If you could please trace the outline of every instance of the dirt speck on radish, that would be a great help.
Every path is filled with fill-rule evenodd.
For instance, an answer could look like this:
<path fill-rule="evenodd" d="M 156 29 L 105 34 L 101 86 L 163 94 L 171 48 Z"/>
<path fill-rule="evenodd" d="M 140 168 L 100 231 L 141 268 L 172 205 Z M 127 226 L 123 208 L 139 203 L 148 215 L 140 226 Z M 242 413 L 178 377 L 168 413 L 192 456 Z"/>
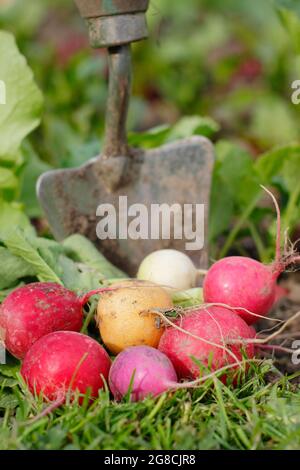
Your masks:
<path fill-rule="evenodd" d="M 63 330 L 80 331 L 82 326 L 83 316 L 82 304 L 75 293 L 58 284 L 37 282 L 16 289 L 5 299 L 0 308 L 0 322 L 1 336 L 8 351 L 17 358 L 22 359 L 30 347 L 36 340 L 45 335 L 54 331 Z"/>
<path fill-rule="evenodd" d="M 100 298 L 97 311 L 97 320 L 99 327 L 101 337 L 104 343 L 112 353 L 117 354 L 128 347 L 144 344 L 153 347 L 157 347 L 164 328 L 154 310 L 172 308 L 173 304 L 172 300 L 168 292 L 159 286 L 149 283 L 145 283 L 141 281 L 123 282 L 119 287 L 114 285 L 115 290 L 103 293 Z"/>

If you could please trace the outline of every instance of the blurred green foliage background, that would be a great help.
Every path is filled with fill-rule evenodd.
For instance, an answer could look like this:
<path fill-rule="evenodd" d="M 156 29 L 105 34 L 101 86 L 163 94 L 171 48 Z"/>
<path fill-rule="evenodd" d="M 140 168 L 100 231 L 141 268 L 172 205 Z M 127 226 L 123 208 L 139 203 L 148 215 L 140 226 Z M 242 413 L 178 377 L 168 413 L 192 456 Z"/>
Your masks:
<path fill-rule="evenodd" d="M 291 103 L 291 83 L 300 77 L 299 33 L 300 13 L 295 0 L 188 0 L 184 2 L 169 0 L 152 0 L 148 13 L 149 39 L 133 46 L 134 56 L 134 84 L 128 127 L 131 132 L 143 132 L 139 138 L 135 133 L 131 137 L 133 142 L 150 146 L 163 142 L 165 127 L 159 128 L 149 136 L 145 131 L 151 127 L 180 124 L 175 132 L 178 137 L 201 132 L 212 138 L 216 144 L 216 165 L 213 184 L 210 235 L 213 257 L 227 254 L 229 250 L 240 253 L 248 252 L 265 260 L 272 258 L 275 223 L 273 209 L 266 203 L 258 204 L 261 194 L 259 183 L 272 185 L 281 202 L 284 224 L 290 227 L 295 238 L 298 233 L 300 186 L 300 107 Z M 33 193 L 37 175 L 49 167 L 71 167 L 79 165 L 99 152 L 103 135 L 108 74 L 105 50 L 93 51 L 89 48 L 86 29 L 72 0 L 0 0 L 0 28 L 14 33 L 18 46 L 27 59 L 45 99 L 44 111 L 41 126 L 29 137 L 23 150 L 22 170 L 16 162 L 16 174 L 21 175 L 22 181 L 16 197 L 30 217 L 38 218 L 41 214 Z M 193 117 L 180 122 L 185 115 Z M 267 154 L 260 164 L 260 155 Z M 211 118 L 203 121 L 203 116 Z"/>

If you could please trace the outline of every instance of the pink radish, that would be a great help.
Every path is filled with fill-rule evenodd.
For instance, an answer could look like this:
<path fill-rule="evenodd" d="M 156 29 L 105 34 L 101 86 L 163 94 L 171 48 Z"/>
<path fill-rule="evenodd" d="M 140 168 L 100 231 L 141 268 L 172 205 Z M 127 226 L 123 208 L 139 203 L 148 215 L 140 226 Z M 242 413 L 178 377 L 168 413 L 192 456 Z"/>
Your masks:
<path fill-rule="evenodd" d="M 195 378 L 199 377 L 199 367 L 197 361 L 215 371 L 227 365 L 242 361 L 244 353 L 249 360 L 254 357 L 254 348 L 252 343 L 246 344 L 244 340 L 251 340 L 254 336 L 254 331 L 235 313 L 227 308 L 212 306 L 208 308 L 203 307 L 193 311 L 176 320 L 173 326 L 167 328 L 161 338 L 159 345 L 159 350 L 168 356 L 174 366 L 177 373 L 180 378 Z"/>
<path fill-rule="evenodd" d="M 40 282 L 27 285 L 14 290 L 5 300 L 0 307 L 0 330 L 1 336 L 8 351 L 17 358 L 22 359 L 32 344 L 37 340 L 43 336 L 54 331 L 65 330 L 80 331 L 82 326 L 83 314 L 83 305 L 81 300 L 77 297 L 75 293 L 58 284 L 52 283 L 42 283 Z"/>
<path fill-rule="evenodd" d="M 179 389 L 186 389 L 198 387 L 201 383 L 221 373 L 226 374 L 229 369 L 233 369 L 240 366 L 240 362 L 228 364 L 217 370 L 194 380 L 180 383 L 178 382 L 176 372 L 172 363 L 165 354 L 154 348 L 147 346 L 135 346 L 122 351 L 115 360 L 110 370 L 109 377 L 109 382 L 110 388 L 116 400 L 120 400 L 130 393 L 130 397 L 132 401 L 140 401 L 149 396 L 155 397 L 166 391 L 175 391 Z"/>
<path fill-rule="evenodd" d="M 116 399 L 119 400 L 127 394 L 131 384 L 131 397 L 132 401 L 136 401 L 141 400 L 150 395 L 155 396 L 177 385 L 177 378 L 176 373 L 172 364 L 168 357 L 161 352 L 149 346 L 134 346 L 126 349 L 119 354 L 112 365 L 109 376 L 109 383 L 111 391 Z"/>
<path fill-rule="evenodd" d="M 51 333 L 36 341 L 29 350 L 26 355 L 21 369 L 21 373 L 32 394 L 42 394 L 47 400 L 57 400 L 59 405 L 64 402 L 68 392 L 78 392 L 82 394 L 90 392 L 90 397 L 97 397 L 99 389 L 103 388 L 104 383 L 102 377 L 107 381 L 111 362 L 109 356 L 101 345 L 93 339 L 85 335 L 76 332 L 64 331 L 60 331 Z"/>
<path fill-rule="evenodd" d="M 254 323 L 262 317 L 266 316 L 274 303 L 278 292 L 277 283 L 278 277 L 285 269 L 289 265 L 299 260 L 299 258 L 293 254 L 282 257 L 281 253 L 280 220 L 280 210 L 277 202 L 273 195 L 266 188 L 262 188 L 272 197 L 277 213 L 277 225 L 276 256 L 275 261 L 269 265 L 265 265 L 253 259 L 246 257 L 235 256 L 222 259 L 212 265 L 205 277 L 203 287 L 203 291 L 204 301 L 208 304 L 220 304 L 235 308 L 236 313 L 240 315 L 248 324 Z"/>

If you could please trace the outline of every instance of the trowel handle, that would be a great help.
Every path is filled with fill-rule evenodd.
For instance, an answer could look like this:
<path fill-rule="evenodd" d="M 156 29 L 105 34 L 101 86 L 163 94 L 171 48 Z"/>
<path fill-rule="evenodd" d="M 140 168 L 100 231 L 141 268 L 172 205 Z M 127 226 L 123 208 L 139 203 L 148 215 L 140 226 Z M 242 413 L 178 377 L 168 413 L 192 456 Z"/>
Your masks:
<path fill-rule="evenodd" d="M 105 140 L 103 155 L 112 156 L 126 156 L 129 152 L 126 134 L 126 123 L 131 87 L 131 55 L 130 44 L 146 38 L 148 34 L 146 19 L 146 13 L 150 0 L 75 0 L 81 15 L 87 22 L 91 47 L 108 47 L 109 57 L 109 92 L 107 108 Z"/>
<path fill-rule="evenodd" d="M 126 156 L 129 151 L 127 143 L 126 125 L 128 110 L 131 88 L 131 49 L 130 44 L 120 46 L 116 46 L 108 48 L 109 62 L 109 86 L 107 106 L 106 117 L 106 121 L 105 140 L 103 152 L 104 155 L 113 156 L 121 155 Z"/>

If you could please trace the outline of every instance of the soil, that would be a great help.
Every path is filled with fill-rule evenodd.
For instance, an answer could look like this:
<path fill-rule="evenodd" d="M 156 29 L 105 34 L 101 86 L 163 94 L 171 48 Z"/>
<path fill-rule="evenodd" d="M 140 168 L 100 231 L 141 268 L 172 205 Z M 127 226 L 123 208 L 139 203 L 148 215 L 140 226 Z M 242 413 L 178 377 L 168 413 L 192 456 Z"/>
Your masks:
<path fill-rule="evenodd" d="M 287 296 L 280 299 L 276 304 L 270 313 L 269 317 L 286 321 L 299 311 L 300 311 L 300 272 L 285 274 L 280 283 L 283 288 L 288 290 Z M 279 351 L 273 352 L 264 351 L 264 356 L 269 357 L 274 357 L 275 365 L 283 374 L 293 374 L 297 372 L 300 374 L 300 353 L 297 356 L 299 364 L 296 364 L 292 354 Z M 272 344 L 279 345 L 291 349 L 300 349 L 300 315 L 296 320 L 289 325 L 283 333 L 285 335 L 277 339 L 272 340 Z M 267 330 L 267 329 L 274 328 L 274 323 L 268 320 L 263 320 L 257 323 L 257 331 Z M 300 383 L 300 375 L 294 380 Z M 299 341 L 298 345 L 292 343 L 297 340 Z M 276 329 L 272 329 L 272 333 Z"/>

